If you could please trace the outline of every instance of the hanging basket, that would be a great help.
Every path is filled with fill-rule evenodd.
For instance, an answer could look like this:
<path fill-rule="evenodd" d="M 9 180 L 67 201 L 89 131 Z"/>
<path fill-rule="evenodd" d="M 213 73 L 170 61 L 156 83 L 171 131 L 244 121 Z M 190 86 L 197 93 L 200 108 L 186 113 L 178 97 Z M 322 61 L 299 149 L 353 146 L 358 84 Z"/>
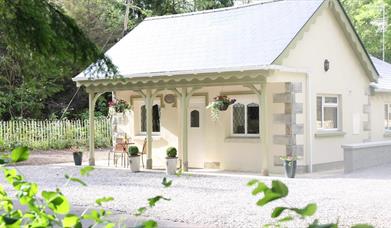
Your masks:
<path fill-rule="evenodd" d="M 209 104 L 207 108 L 211 110 L 212 117 L 214 120 L 218 119 L 220 110 L 221 111 L 226 111 L 230 105 L 235 103 L 236 101 L 236 99 L 232 99 L 227 97 L 228 96 L 218 96 L 214 98 L 214 101 Z"/>

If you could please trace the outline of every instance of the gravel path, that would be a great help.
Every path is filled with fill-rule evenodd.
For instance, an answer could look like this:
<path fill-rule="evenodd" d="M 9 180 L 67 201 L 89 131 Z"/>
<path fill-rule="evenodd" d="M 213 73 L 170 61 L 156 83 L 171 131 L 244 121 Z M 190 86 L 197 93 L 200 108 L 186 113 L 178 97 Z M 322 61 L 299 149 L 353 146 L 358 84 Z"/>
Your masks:
<path fill-rule="evenodd" d="M 266 207 L 262 208 L 255 206 L 256 198 L 250 194 L 251 189 L 245 185 L 251 177 L 197 175 L 184 175 L 180 177 L 170 177 L 173 181 L 173 186 L 163 190 L 161 183 L 164 174 L 159 172 L 152 172 L 132 173 L 124 169 L 108 169 L 98 168 L 88 177 L 83 179 L 90 185 L 86 188 L 73 183 L 62 189 L 74 204 L 82 207 L 90 205 L 96 198 L 104 196 L 113 196 L 116 201 L 106 204 L 108 208 L 130 214 L 140 207 L 146 205 L 147 198 L 157 195 L 163 195 L 172 199 L 169 201 L 159 202 L 156 208 L 148 211 L 146 215 L 153 218 L 188 224 L 196 224 L 207 227 L 258 227 L 270 221 L 271 209 L 276 206 L 282 206 L 285 202 L 276 202 Z M 321 179 L 282 179 L 288 184 L 290 192 L 286 202 L 299 208 L 311 202 L 317 202 L 319 210 L 316 217 L 322 222 L 336 222 L 338 218 L 342 228 L 348 224 L 361 223 L 370 223 L 378 227 L 391 227 L 391 176 L 390 172 L 391 168 L 387 166 L 359 174 Z M 18 167 L 29 180 L 36 182 L 44 189 L 51 189 L 64 186 L 64 173 L 73 174 L 78 174 L 78 168 L 71 166 L 58 164 L 56 165 L 28 166 Z M 375 173 L 388 173 L 384 179 L 366 179 Z M 302 226 L 302 223 L 293 223 L 292 227 Z M 267 183 L 272 179 L 263 178 Z"/>

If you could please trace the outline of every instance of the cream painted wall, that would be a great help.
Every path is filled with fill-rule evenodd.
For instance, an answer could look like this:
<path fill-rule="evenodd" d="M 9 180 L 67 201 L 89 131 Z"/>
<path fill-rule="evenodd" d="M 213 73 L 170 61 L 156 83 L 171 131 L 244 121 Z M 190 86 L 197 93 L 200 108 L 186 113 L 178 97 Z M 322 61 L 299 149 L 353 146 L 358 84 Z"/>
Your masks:
<path fill-rule="evenodd" d="M 316 137 L 311 134 L 312 144 L 312 160 L 314 164 L 343 161 L 343 151 L 340 144 L 354 143 L 361 142 L 368 138 L 368 133 L 363 131 L 361 126 L 359 135 L 353 135 L 353 115 L 356 114 L 360 116 L 360 123 L 366 120 L 367 116 L 363 112 L 363 105 L 369 101 L 366 95 L 365 95 L 369 85 L 369 81 L 349 42 L 346 38 L 339 24 L 330 9 L 325 9 L 316 19 L 306 32 L 302 38 L 297 44 L 282 61 L 282 65 L 304 69 L 309 72 L 309 80 L 311 91 L 310 97 L 311 107 L 311 124 L 312 132 L 317 132 L 316 125 L 316 94 L 326 94 L 339 95 L 342 99 L 341 109 L 342 115 L 341 130 L 346 133 L 344 136 L 324 137 Z M 324 59 L 330 60 L 330 71 L 324 72 Z"/>
<path fill-rule="evenodd" d="M 204 134 L 205 162 L 219 162 L 221 169 L 229 170 L 261 172 L 261 146 L 259 137 L 233 137 L 231 134 L 231 118 L 232 112 L 231 107 L 226 111 L 221 113 L 220 118 L 215 122 L 210 116 L 210 111 L 205 109 L 203 118 L 205 127 Z M 165 161 L 165 149 L 169 146 L 178 146 L 179 121 L 178 114 L 178 108 L 174 107 L 170 104 L 165 104 L 161 109 L 161 134 L 158 136 L 154 136 L 153 149 L 153 161 L 154 167 L 164 167 Z M 209 100 L 208 103 L 216 96 L 222 93 L 230 93 L 229 97 L 236 97 L 238 101 L 247 100 L 258 104 L 258 100 L 255 94 L 241 94 L 244 92 L 249 92 L 250 89 L 240 86 L 224 87 L 206 87 L 196 93 L 208 93 Z M 140 149 L 145 136 L 140 135 L 140 107 L 143 103 L 141 98 L 132 99 L 133 107 L 133 114 L 134 118 L 131 124 L 134 135 L 130 135 L 136 142 Z M 267 86 L 267 94 L 270 94 L 282 92 L 283 84 L 272 83 Z M 281 104 L 272 105 L 272 96 L 268 96 L 267 104 L 270 112 L 278 113 L 283 111 Z M 117 97 L 126 100 L 130 102 L 130 96 L 139 96 L 129 91 L 117 92 Z M 267 115 L 268 120 L 266 124 L 270 128 L 283 133 L 285 128 L 282 126 L 272 126 L 272 114 Z M 277 148 L 268 148 L 276 151 L 276 155 L 282 154 L 284 147 Z M 161 95 L 172 93 L 169 91 L 163 91 Z M 200 99 L 193 97 L 190 102 L 195 99 L 198 103 Z M 160 102 L 160 99 L 156 99 L 155 102 Z M 202 99 L 206 98 L 202 95 Z M 193 139 L 189 138 L 189 141 Z"/>

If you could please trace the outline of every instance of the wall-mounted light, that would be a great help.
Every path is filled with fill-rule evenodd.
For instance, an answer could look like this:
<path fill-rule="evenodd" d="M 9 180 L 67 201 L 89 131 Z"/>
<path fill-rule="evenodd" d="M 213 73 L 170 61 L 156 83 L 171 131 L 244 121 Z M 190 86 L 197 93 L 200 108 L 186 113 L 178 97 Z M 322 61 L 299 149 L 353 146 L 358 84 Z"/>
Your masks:
<path fill-rule="evenodd" d="M 325 59 L 324 62 L 324 69 L 326 73 L 328 71 L 330 67 L 330 63 L 328 59 Z"/>

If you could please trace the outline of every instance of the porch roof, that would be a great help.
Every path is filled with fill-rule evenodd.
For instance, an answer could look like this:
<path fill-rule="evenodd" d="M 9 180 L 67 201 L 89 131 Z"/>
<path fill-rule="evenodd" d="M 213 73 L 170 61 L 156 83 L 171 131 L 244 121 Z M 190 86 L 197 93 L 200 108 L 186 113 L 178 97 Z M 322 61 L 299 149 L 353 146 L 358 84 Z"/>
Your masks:
<path fill-rule="evenodd" d="M 266 66 L 272 64 L 285 49 L 320 6 L 325 0 L 301 1 L 294 1 L 285 0 L 263 2 L 241 6 L 183 14 L 148 18 L 138 25 L 134 30 L 129 33 L 106 53 L 118 68 L 119 74 L 127 78 L 159 76 L 183 75 L 195 72 L 208 73 L 226 71 L 230 69 L 251 68 L 255 66 Z M 83 72 L 74 78 L 75 81 L 81 81 L 88 80 L 88 76 Z M 99 76 L 93 79 L 104 79 Z"/>
<path fill-rule="evenodd" d="M 382 60 L 379 59 L 373 56 L 371 56 L 372 61 L 374 64 L 379 74 L 378 82 L 376 83 L 372 83 L 371 86 L 378 92 L 391 92 L 391 64 Z"/>

